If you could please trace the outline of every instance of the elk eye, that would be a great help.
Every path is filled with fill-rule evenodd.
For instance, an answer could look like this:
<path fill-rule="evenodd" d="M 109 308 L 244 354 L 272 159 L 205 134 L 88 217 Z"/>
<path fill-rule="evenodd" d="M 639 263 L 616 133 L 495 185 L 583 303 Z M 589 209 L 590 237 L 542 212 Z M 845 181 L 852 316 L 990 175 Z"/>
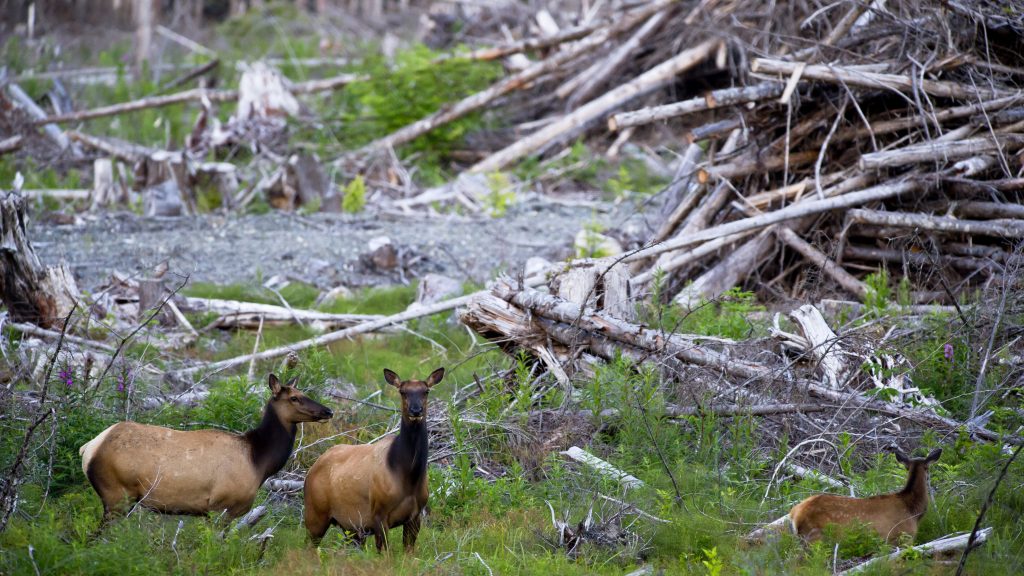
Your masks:
<path fill-rule="evenodd" d="M 297 402 L 299 401 L 298 397 L 291 397 L 290 400 L 292 402 Z"/>

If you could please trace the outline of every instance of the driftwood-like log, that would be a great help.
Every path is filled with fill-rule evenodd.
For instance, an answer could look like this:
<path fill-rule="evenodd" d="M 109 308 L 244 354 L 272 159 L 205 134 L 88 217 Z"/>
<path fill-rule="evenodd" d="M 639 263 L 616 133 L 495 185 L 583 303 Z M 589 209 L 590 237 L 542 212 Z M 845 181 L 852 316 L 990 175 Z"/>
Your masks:
<path fill-rule="evenodd" d="M 206 99 L 212 103 L 236 101 L 241 93 L 237 90 L 212 90 L 200 88 L 167 95 L 148 97 L 133 101 L 65 114 L 56 115 L 37 120 L 37 124 L 53 124 L 74 122 L 122 114 L 135 111 Z M 307 94 L 335 90 L 365 78 L 357 75 L 340 75 L 327 79 L 307 81 L 291 85 L 288 90 L 293 94 Z"/>
<path fill-rule="evenodd" d="M 380 315 L 336 314 L 264 304 L 216 299 L 185 297 L 184 310 L 191 312 L 204 312 L 222 315 L 212 323 L 210 327 L 221 328 L 257 328 L 262 320 L 266 324 L 301 324 L 308 323 L 318 330 L 335 330 L 381 319 Z"/>
<path fill-rule="evenodd" d="M 694 67 L 712 55 L 719 45 L 719 40 L 705 42 L 682 52 L 618 87 L 607 92 L 554 122 L 488 157 L 471 167 L 470 171 L 484 173 L 502 169 L 510 164 L 535 153 L 543 147 L 567 132 L 586 125 L 636 97 L 657 89 L 670 82 L 681 73 Z"/>
<path fill-rule="evenodd" d="M 972 157 L 982 154 L 994 153 L 1002 151 L 1011 152 L 1024 146 L 1024 135 L 1002 135 L 995 138 L 989 137 L 973 138 L 949 142 L 927 142 L 897 149 L 866 154 L 861 157 L 859 165 L 865 170 L 896 167 L 925 162 L 944 162 Z"/>
<path fill-rule="evenodd" d="M 28 219 L 25 199 L 19 193 L 4 193 L 0 201 L 0 298 L 6 306 L 12 320 L 36 325 L 42 328 L 53 328 L 75 307 L 78 294 L 74 279 L 66 265 L 45 269 L 37 256 L 28 238 Z"/>
<path fill-rule="evenodd" d="M 820 368 L 825 376 L 825 381 L 830 388 L 839 389 L 844 383 L 849 370 L 839 338 L 831 329 L 819 311 L 813 305 L 805 304 L 789 314 L 800 328 L 810 347 L 809 351 L 817 360 Z"/>
<path fill-rule="evenodd" d="M 442 56 L 432 60 L 435 65 L 451 60 L 489 61 L 520 53 L 544 49 L 580 39 L 607 25 L 607 21 L 597 21 L 586 24 L 564 29 L 551 36 L 538 36 L 527 38 L 501 46 L 482 48 L 463 54 L 455 53 Z"/>
<path fill-rule="evenodd" d="M 736 285 L 752 271 L 757 269 L 757 264 L 766 257 L 773 244 L 770 240 L 773 228 L 769 228 L 731 252 L 714 266 L 699 276 L 677 293 L 672 301 L 685 309 L 693 309 L 705 302 L 716 298 L 729 289 Z"/>
<path fill-rule="evenodd" d="M 970 101 L 975 101 L 979 98 L 994 98 L 1017 95 L 1013 92 L 980 86 L 973 86 L 947 81 L 923 80 L 896 74 L 888 74 L 859 70 L 854 68 L 829 65 L 807 65 L 807 63 L 758 58 L 751 63 L 751 72 L 789 76 L 803 65 L 802 77 L 807 80 L 815 80 L 873 89 L 894 90 L 900 92 L 909 92 L 920 90 L 930 95 Z"/>
<path fill-rule="evenodd" d="M 665 191 L 665 201 L 661 213 L 661 224 L 652 239 L 653 242 L 660 242 L 669 237 L 681 221 L 699 203 L 704 186 L 697 179 L 697 167 L 703 158 L 703 150 L 698 144 L 690 144 L 681 157 L 673 179 Z"/>
<path fill-rule="evenodd" d="M 868 290 L 865 284 L 844 269 L 829 257 L 807 242 L 791 229 L 785 226 L 780 226 L 774 229 L 777 236 L 788 246 L 799 253 L 832 278 L 847 291 L 862 298 L 866 295 Z"/>
<path fill-rule="evenodd" d="M 906 550 L 898 550 L 888 555 L 874 558 L 839 573 L 839 576 L 843 576 L 860 573 L 880 562 L 887 561 L 897 561 L 905 554 L 912 551 L 917 555 L 928 555 L 932 556 L 946 553 L 957 550 L 962 550 L 969 545 L 970 533 L 950 535 L 919 545 L 914 546 Z M 975 533 L 974 545 L 979 545 L 984 542 L 993 534 L 993 528 L 987 527 Z"/>
<path fill-rule="evenodd" d="M 935 256 L 926 253 L 903 250 L 847 245 L 843 249 L 843 259 L 903 263 L 908 263 L 918 267 L 951 266 L 963 270 L 969 270 L 988 269 L 1001 270 L 1005 267 L 998 261 L 981 257 L 975 257 L 953 256 L 944 254 Z M 1024 258 L 1011 258 L 1014 263 L 1024 263 Z"/>
<path fill-rule="evenodd" d="M 42 125 L 44 133 L 63 150 L 68 149 L 70 142 L 66 134 L 55 125 L 48 119 L 46 114 L 24 90 L 17 84 L 9 84 L 7 88 L 12 97 L 25 111 L 30 116 L 34 119 L 37 125 Z"/>
<path fill-rule="evenodd" d="M 16 135 L 0 140 L 0 155 L 6 154 L 18 150 L 21 146 L 23 139 L 22 135 Z"/>
<path fill-rule="evenodd" d="M 564 99 L 568 96 L 568 103 L 570 107 L 576 107 L 578 103 L 586 101 L 597 92 L 608 79 L 619 72 L 625 64 L 646 41 L 651 35 L 659 29 L 669 15 L 667 8 L 653 15 L 639 27 L 629 39 L 622 43 L 607 57 L 580 73 L 578 77 L 582 79 L 577 88 L 567 90 L 565 86 L 559 88 L 556 93 L 559 97 Z"/>
<path fill-rule="evenodd" d="M 581 316 L 578 306 L 536 291 L 529 291 L 523 296 L 508 282 L 500 282 L 495 285 L 495 293 L 505 296 L 508 300 L 483 292 L 470 295 L 468 308 L 459 318 L 472 327 L 483 326 L 485 332 L 503 339 L 543 338 L 545 334 L 559 343 L 573 347 L 584 347 L 608 361 L 619 355 L 642 361 L 654 355 L 661 362 L 681 362 L 718 369 L 731 376 L 751 380 L 774 380 L 782 376 L 774 369 L 761 364 L 727 356 L 679 335 L 661 332 L 585 310 Z M 865 396 L 860 393 L 836 390 L 809 380 L 800 379 L 793 382 L 813 396 L 854 409 L 861 409 L 908 420 L 924 426 L 953 431 L 963 429 L 965 424 L 939 415 L 928 409 L 908 407 Z M 1024 442 L 1020 437 L 1006 437 L 979 426 L 972 426 L 969 431 L 977 438 L 1018 444 Z M 491 323 L 491 314 L 497 310 L 506 319 L 500 324 Z M 533 318 L 517 307 L 528 304 L 537 304 L 529 308 Z"/>
<path fill-rule="evenodd" d="M 615 114 L 608 119 L 608 127 L 609 131 L 618 131 L 627 127 L 644 125 L 672 118 L 725 106 L 732 106 L 775 98 L 782 94 L 783 87 L 777 83 L 765 82 L 758 85 L 709 91 L 705 96 L 671 104 L 655 106 L 633 111 Z"/>
<path fill-rule="evenodd" d="M 969 202 L 958 203 L 955 207 L 956 214 L 961 217 L 991 219 L 1009 218 L 1014 219 L 1024 220 L 1024 205 L 1015 203 L 1004 203 L 977 201 L 967 201 Z"/>
<path fill-rule="evenodd" d="M 1011 239 L 1024 238 L 1024 220 L 1002 219 L 984 221 L 970 220 L 963 220 L 955 218 L 912 213 L 890 212 L 862 209 L 853 209 L 846 214 L 849 223 L 917 229 L 952 233 L 985 235 Z"/>
<path fill-rule="evenodd" d="M 588 466 L 600 474 L 611 478 L 617 481 L 625 488 L 638 488 L 645 485 L 643 481 L 625 472 L 602 459 L 576 446 L 572 446 L 567 450 L 560 453 L 575 461 L 579 462 Z"/>
<path fill-rule="evenodd" d="M 684 407 L 670 406 L 665 407 L 665 415 L 672 419 L 709 414 L 720 416 L 771 415 L 793 413 L 800 413 L 817 412 L 825 410 L 827 406 L 820 404 L 801 404 L 786 403 L 782 404 L 744 405 L 719 405 Z"/>
<path fill-rule="evenodd" d="M 924 184 L 916 180 L 906 180 L 898 182 L 890 182 L 860 191 L 821 200 L 804 201 L 779 210 L 716 226 L 687 237 L 677 239 L 636 251 L 623 259 L 627 262 L 639 260 L 686 246 L 736 233 L 763 228 L 782 222 L 834 210 L 849 208 L 871 202 L 899 196 L 906 193 L 923 189 Z"/>
<path fill-rule="evenodd" d="M 248 354 L 208 364 L 204 364 L 177 371 L 176 375 L 183 377 L 206 371 L 211 373 L 229 369 L 255 361 L 277 358 L 290 353 L 321 346 L 348 339 L 363 334 L 369 333 L 410 320 L 448 311 L 466 305 L 474 296 L 483 293 L 479 292 L 472 294 L 447 300 L 428 306 L 417 308 L 360 324 L 305 340 L 256 353 Z M 539 285 L 544 279 L 527 279 L 527 285 Z"/>
<path fill-rule="evenodd" d="M 385 136 L 371 142 L 360 149 L 354 154 L 364 154 L 396 147 L 413 140 L 439 127 L 484 107 L 499 97 L 523 88 L 541 76 L 557 69 L 579 56 L 604 45 L 613 35 L 624 29 L 629 29 L 637 22 L 646 18 L 670 4 L 670 0 L 657 0 L 647 9 L 614 25 L 600 29 L 571 46 L 525 69 L 494 84 L 485 90 L 467 97 L 430 115 Z M 493 168 L 485 171 L 492 171 L 498 168 Z"/>

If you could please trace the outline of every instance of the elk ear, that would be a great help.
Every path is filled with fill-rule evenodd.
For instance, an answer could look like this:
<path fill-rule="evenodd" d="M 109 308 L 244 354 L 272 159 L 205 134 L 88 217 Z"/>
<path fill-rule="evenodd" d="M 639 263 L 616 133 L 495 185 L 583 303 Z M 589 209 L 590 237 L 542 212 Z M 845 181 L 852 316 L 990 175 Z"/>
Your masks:
<path fill-rule="evenodd" d="M 296 377 L 293 377 L 287 382 L 286 386 L 290 388 L 294 388 L 299 380 L 298 376 L 294 376 Z"/>
<path fill-rule="evenodd" d="M 268 380 L 268 385 L 273 395 L 276 396 L 281 393 L 282 387 L 277 377 L 275 374 L 271 373 Z"/>
<path fill-rule="evenodd" d="M 931 452 L 925 459 L 925 463 L 930 463 L 934 462 L 938 460 L 942 453 L 942 448 L 937 448 Z"/>
<path fill-rule="evenodd" d="M 391 385 L 397 388 L 401 388 L 401 380 L 399 376 L 394 372 L 388 369 L 383 370 L 385 380 Z"/>
<path fill-rule="evenodd" d="M 911 462 L 908 456 L 898 449 L 894 449 L 894 454 L 898 462 L 905 465 L 905 466 L 909 466 Z"/>
<path fill-rule="evenodd" d="M 425 382 L 428 388 L 432 387 L 437 384 L 443 379 L 445 372 L 445 368 L 438 368 L 430 374 Z"/>

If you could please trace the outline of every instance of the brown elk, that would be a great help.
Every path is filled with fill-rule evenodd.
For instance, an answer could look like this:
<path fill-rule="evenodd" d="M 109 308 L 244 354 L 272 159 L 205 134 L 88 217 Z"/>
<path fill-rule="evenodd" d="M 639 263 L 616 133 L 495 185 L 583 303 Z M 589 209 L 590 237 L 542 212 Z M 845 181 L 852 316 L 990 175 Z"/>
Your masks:
<path fill-rule="evenodd" d="M 240 516 L 249 510 L 262 483 L 282 468 L 292 453 L 298 423 L 327 420 L 333 415 L 331 410 L 307 397 L 295 387 L 296 377 L 283 386 L 272 373 L 269 377 L 270 398 L 265 407 L 261 423 L 255 428 L 243 434 L 214 430 L 181 431 L 127 421 L 112 425 L 79 449 L 83 471 L 104 504 L 104 525 L 127 505 L 136 503 L 162 513 L 199 515 L 224 511 L 228 519 Z"/>
<path fill-rule="evenodd" d="M 919 521 L 927 509 L 929 496 L 928 467 L 941 456 L 942 449 L 936 449 L 924 458 L 909 458 L 899 450 L 895 450 L 895 457 L 909 470 L 905 487 L 899 492 L 864 498 L 857 498 L 827 494 L 811 496 L 794 506 L 787 515 L 750 535 L 749 540 L 757 540 L 767 532 L 786 527 L 809 542 L 820 538 L 826 526 L 831 525 L 841 527 L 856 523 L 860 523 L 871 527 L 882 538 L 892 545 L 897 544 L 903 534 L 908 534 L 912 540 L 916 535 Z"/>
<path fill-rule="evenodd" d="M 400 391 L 402 402 L 400 432 L 373 444 L 361 445 L 336 445 L 324 453 L 309 470 L 304 484 L 305 524 L 313 544 L 317 546 L 331 524 L 355 535 L 359 542 L 368 533 L 373 533 L 378 553 L 387 547 L 387 530 L 403 525 L 403 543 L 407 552 L 414 548 L 421 522 L 420 515 L 428 500 L 427 460 L 428 456 L 427 399 L 429 389 L 440 382 L 444 375 L 444 368 L 438 368 L 425 381 L 413 380 L 403 381 L 392 370 L 384 370 L 385 380 Z"/>

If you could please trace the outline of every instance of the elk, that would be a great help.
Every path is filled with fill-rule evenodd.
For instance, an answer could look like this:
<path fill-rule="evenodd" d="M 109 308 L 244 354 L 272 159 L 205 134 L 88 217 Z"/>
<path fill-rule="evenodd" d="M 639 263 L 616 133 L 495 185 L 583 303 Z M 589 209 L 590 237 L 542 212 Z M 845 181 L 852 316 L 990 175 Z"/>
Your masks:
<path fill-rule="evenodd" d="M 125 421 L 112 425 L 79 449 L 83 471 L 102 501 L 104 511 L 102 527 L 127 505 L 136 503 L 161 513 L 198 515 L 224 511 L 228 519 L 242 515 L 249 510 L 262 483 L 282 468 L 292 453 L 298 423 L 328 420 L 334 415 L 331 410 L 307 397 L 295 387 L 297 377 L 282 386 L 276 375 L 270 374 L 268 384 L 272 394 L 265 407 L 261 423 L 255 428 L 243 434 L 208 429 L 183 431 Z"/>
<path fill-rule="evenodd" d="M 427 399 L 429 390 L 443 379 L 444 369 L 439 367 L 424 381 L 415 380 L 403 381 L 394 371 L 384 369 L 385 381 L 398 389 L 402 401 L 400 429 L 398 435 L 388 437 L 374 444 L 354 445 L 336 445 L 324 453 L 311 467 L 304 483 L 305 525 L 315 547 L 332 524 L 354 535 L 359 543 L 369 533 L 373 533 L 378 553 L 387 547 L 387 530 L 403 525 L 403 542 L 406 552 L 413 551 L 421 523 L 420 515 L 428 500 L 427 464 L 428 460 Z"/>
<path fill-rule="evenodd" d="M 777 531 L 785 527 L 808 541 L 814 541 L 820 538 L 826 526 L 833 525 L 840 527 L 854 523 L 862 523 L 874 529 L 877 534 L 891 545 L 897 544 L 903 534 L 907 534 L 912 538 L 916 535 L 919 521 L 927 509 L 929 496 L 928 467 L 941 456 L 942 450 L 937 448 L 924 458 L 910 458 L 897 449 L 894 453 L 896 459 L 909 469 L 905 487 L 899 492 L 863 498 L 857 498 L 827 494 L 814 495 L 795 505 L 787 515 L 752 533 L 747 540 L 758 540 L 770 531 Z"/>

